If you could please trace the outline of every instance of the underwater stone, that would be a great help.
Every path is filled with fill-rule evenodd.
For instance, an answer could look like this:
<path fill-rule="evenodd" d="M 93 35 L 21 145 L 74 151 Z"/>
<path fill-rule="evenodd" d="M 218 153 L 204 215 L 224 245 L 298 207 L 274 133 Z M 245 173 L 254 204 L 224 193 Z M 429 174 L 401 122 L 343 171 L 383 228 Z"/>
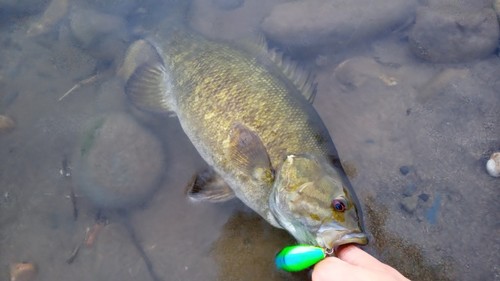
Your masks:
<path fill-rule="evenodd" d="M 430 197 L 429 194 L 423 193 L 418 196 L 422 201 L 427 202 Z"/>
<path fill-rule="evenodd" d="M 144 1 L 128 0 L 86 0 L 84 1 L 79 1 L 81 5 L 85 5 L 95 10 L 107 13 L 118 15 L 125 15 L 129 14 L 139 7 L 139 5 Z"/>
<path fill-rule="evenodd" d="M 0 115 L 0 133 L 4 133 L 9 132 L 14 129 L 15 125 L 14 121 L 9 117 L 5 115 Z"/>
<path fill-rule="evenodd" d="M 150 132 L 143 128 L 132 118 L 126 115 L 117 113 L 107 116 L 103 116 L 93 121 L 91 127 L 86 133 L 77 152 L 77 164 L 75 170 L 75 174 L 80 190 L 97 206 L 103 208 L 125 208 L 140 204 L 150 197 L 159 185 L 165 166 L 162 145 Z"/>
<path fill-rule="evenodd" d="M 31 281 L 35 279 L 37 272 L 36 266 L 32 263 L 26 262 L 22 262 L 20 263 L 15 263 L 10 265 L 10 280 L 13 281 Z"/>
<path fill-rule="evenodd" d="M 403 175 L 407 175 L 410 171 L 410 168 L 407 166 L 401 166 L 399 170 L 401 171 L 399 172 Z"/>
<path fill-rule="evenodd" d="M 371 39 L 403 24 L 413 18 L 415 3 L 409 0 L 389 0 L 381 1 L 359 0 L 310 0 L 308 1 L 293 1 L 280 4 L 274 7 L 268 17 L 265 18 L 261 25 L 264 32 L 269 38 L 289 48 L 297 48 L 304 50 L 312 47 L 345 48 L 355 43 Z"/>
<path fill-rule="evenodd" d="M 425 60 L 433 62 L 462 62 L 485 57 L 492 54 L 497 47 L 500 32 L 496 14 L 491 8 L 474 11 L 453 9 L 449 8 L 419 8 L 417 12 L 416 22 L 411 31 L 409 36 L 410 46 L 415 55 Z"/>
<path fill-rule="evenodd" d="M 355 90 L 369 83 L 381 83 L 388 87 L 398 85 L 397 79 L 392 76 L 390 69 L 380 64 L 371 58 L 365 57 L 353 57 L 342 62 L 334 69 L 333 75 L 341 85 L 342 89 L 348 91 Z"/>
<path fill-rule="evenodd" d="M 215 2 L 223 2 L 227 3 L 232 2 L 238 2 L 238 0 L 215 0 L 211 1 L 205 0 L 194 0 L 190 2 L 188 14 L 189 24 L 192 28 L 208 38 L 221 40 L 235 40 L 244 38 L 244 40 L 252 40 L 257 37 L 257 32 L 264 17 L 268 15 L 273 6 L 277 4 L 285 0 L 257 0 L 247 1 L 237 8 L 229 9 L 221 8 L 221 5 L 216 5 Z"/>
<path fill-rule="evenodd" d="M 73 35 L 85 48 L 92 44 L 96 43 L 101 39 L 103 35 L 112 34 L 119 37 L 123 33 L 125 32 L 125 21 L 121 17 L 96 11 L 89 9 L 74 9 L 70 15 L 70 27 Z"/>
<path fill-rule="evenodd" d="M 31 1 L 33 0 L 0 0 L 0 11 L 7 12 L 11 14 L 15 14 L 17 13 L 21 15 L 31 14 L 38 13 L 44 10 L 48 4 L 49 0 Z"/>
<path fill-rule="evenodd" d="M 66 17 L 69 9 L 69 0 L 51 0 L 51 1 L 47 8 L 42 15 L 40 19 L 31 24 L 31 25 L 27 32 L 27 36 L 37 36 L 46 33 L 50 31 L 65 17 Z"/>
<path fill-rule="evenodd" d="M 490 176 L 491 175 L 493 177 L 500 177 L 500 152 L 496 152 L 491 155 L 489 160 L 487 161 L 486 168 Z"/>
<path fill-rule="evenodd" d="M 413 214 L 417 207 L 418 203 L 418 196 L 410 196 L 402 199 L 400 203 L 402 209 L 410 214 Z"/>
<path fill-rule="evenodd" d="M 218 8 L 224 10 L 232 10 L 238 8 L 242 6 L 244 2 L 244 0 L 212 0 L 213 4 Z"/>

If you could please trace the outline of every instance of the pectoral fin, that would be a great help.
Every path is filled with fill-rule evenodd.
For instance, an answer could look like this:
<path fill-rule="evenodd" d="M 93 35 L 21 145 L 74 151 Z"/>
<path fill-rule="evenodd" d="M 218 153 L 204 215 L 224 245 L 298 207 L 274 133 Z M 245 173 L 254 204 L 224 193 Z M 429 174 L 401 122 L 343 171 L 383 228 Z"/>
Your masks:
<path fill-rule="evenodd" d="M 216 173 L 213 169 L 210 168 L 194 176 L 193 179 L 187 188 L 187 193 L 188 197 L 196 201 L 221 202 L 227 201 L 235 197 L 234 193 L 227 183 L 223 180 L 221 176 Z"/>
<path fill-rule="evenodd" d="M 125 91 L 128 97 L 134 105 L 140 109 L 158 113 L 168 113 L 172 111 L 169 103 L 169 99 L 168 95 L 171 95 L 172 86 L 166 70 L 162 63 L 157 62 L 151 64 L 147 63 L 142 65 L 135 69 L 134 73 L 131 75 L 126 84 Z"/>
<path fill-rule="evenodd" d="M 247 171 L 247 173 L 256 179 L 271 184 L 274 180 L 274 171 L 271 165 L 270 158 L 264 145 L 258 135 L 245 126 L 238 123 L 233 126 L 230 133 L 229 141 L 226 154 L 227 152 L 231 160 L 242 170 Z"/>

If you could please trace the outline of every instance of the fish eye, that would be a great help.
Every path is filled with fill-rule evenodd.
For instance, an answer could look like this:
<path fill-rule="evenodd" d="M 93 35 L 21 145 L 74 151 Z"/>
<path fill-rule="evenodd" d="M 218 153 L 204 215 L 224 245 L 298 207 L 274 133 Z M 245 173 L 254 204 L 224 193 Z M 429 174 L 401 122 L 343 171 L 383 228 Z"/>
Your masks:
<path fill-rule="evenodd" d="M 334 210 L 338 212 L 344 212 L 347 208 L 348 205 L 347 204 L 346 200 L 342 198 L 338 198 L 333 200 L 332 201 L 331 205 Z"/>

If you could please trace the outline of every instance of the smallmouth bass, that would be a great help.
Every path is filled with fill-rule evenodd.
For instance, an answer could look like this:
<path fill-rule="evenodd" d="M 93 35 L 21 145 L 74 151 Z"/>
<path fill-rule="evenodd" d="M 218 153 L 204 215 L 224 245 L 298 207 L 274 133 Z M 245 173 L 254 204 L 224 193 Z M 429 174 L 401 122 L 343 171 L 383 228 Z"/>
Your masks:
<path fill-rule="evenodd" d="M 141 109 L 154 112 L 172 113 L 176 115 L 184 131 L 211 169 L 198 175 L 193 183 L 190 196 L 195 199 L 213 201 L 223 201 L 236 196 L 275 227 L 284 228 L 300 242 L 334 250 L 341 244 L 351 243 L 366 244 L 368 240 L 362 228 L 361 216 L 356 197 L 341 165 L 333 142 L 323 122 L 311 104 L 316 89 L 312 77 L 281 57 L 278 53 L 267 50 L 263 43 L 237 45 L 212 41 L 187 30 L 175 30 L 169 34 L 135 42 L 130 48 L 125 61 L 137 66 L 130 73 L 126 86 L 126 93 L 132 103 Z M 140 54 L 141 58 L 135 59 L 134 54 Z"/>

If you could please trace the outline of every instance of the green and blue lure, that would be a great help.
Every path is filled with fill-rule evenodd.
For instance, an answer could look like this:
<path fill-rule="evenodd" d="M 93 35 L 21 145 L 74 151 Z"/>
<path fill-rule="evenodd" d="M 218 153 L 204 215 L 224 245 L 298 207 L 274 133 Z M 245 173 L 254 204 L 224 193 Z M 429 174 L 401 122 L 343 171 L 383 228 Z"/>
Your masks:
<path fill-rule="evenodd" d="M 298 245 L 288 246 L 283 249 L 276 255 L 275 259 L 275 263 L 278 268 L 290 272 L 295 272 L 300 271 L 306 269 L 322 260 L 328 256 L 333 255 L 333 250 L 326 249 L 319 247 L 310 245 L 300 244 Z"/>

